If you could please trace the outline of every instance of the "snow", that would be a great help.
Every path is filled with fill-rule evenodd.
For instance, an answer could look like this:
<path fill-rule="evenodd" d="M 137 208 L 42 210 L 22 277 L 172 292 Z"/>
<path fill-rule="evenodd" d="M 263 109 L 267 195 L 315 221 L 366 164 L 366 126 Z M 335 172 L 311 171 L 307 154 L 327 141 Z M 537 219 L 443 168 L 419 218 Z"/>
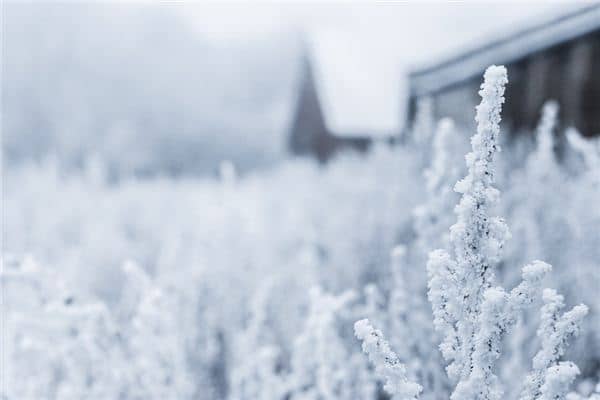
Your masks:
<path fill-rule="evenodd" d="M 470 153 L 461 159 L 467 148 L 454 151 L 450 138 L 473 133 L 451 134 L 457 128 L 446 120 L 419 140 L 394 146 L 375 146 L 367 155 L 341 154 L 325 166 L 305 159 L 287 160 L 270 169 L 240 174 L 232 161 L 221 160 L 218 176 L 193 179 L 127 177 L 112 183 L 101 159 L 85 162 L 82 173 L 66 173 L 54 159 L 9 166 L 5 171 L 3 206 L 6 231 L 0 278 L 3 299 L 3 381 L 0 396 L 9 400 L 35 398 L 161 398 L 227 400 L 372 400 L 382 396 L 381 387 L 399 398 L 475 400 L 566 398 L 572 384 L 596 379 L 598 355 L 597 261 L 600 257 L 597 230 L 600 219 L 598 181 L 597 144 L 575 135 L 565 150 L 582 159 L 560 163 L 549 149 L 557 115 L 552 106 L 544 108 L 536 145 L 520 165 L 510 145 L 501 155 L 499 124 L 507 79 L 505 67 L 491 66 L 485 74 Z M 576 301 L 588 303 L 565 308 Z M 508 225 L 514 230 L 510 243 Z"/>
<path fill-rule="evenodd" d="M 366 318 L 355 323 L 355 334 L 362 342 L 363 351 L 368 354 L 371 361 L 374 364 L 376 372 L 385 380 L 385 389 L 390 395 L 395 396 L 400 400 L 414 400 L 423 389 L 421 386 L 408 380 L 405 367 L 400 361 L 397 355 L 391 349 L 389 345 L 382 335 L 381 331 L 373 328 Z"/>

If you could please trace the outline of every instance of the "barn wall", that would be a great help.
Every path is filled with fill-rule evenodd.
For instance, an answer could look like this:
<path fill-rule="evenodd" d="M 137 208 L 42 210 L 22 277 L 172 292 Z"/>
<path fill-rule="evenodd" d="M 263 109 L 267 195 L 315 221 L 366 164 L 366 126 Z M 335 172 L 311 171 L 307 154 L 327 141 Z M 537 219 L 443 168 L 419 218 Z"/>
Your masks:
<path fill-rule="evenodd" d="M 461 85 L 440 93 L 434 97 L 434 111 L 438 118 L 445 117 L 450 117 L 458 124 L 466 127 L 470 127 L 474 126 L 474 108 L 479 101 L 477 92 L 479 85 L 477 81 L 471 80 Z"/>
<path fill-rule="evenodd" d="M 585 136 L 600 135 L 600 30 L 571 41 L 531 54 L 524 58 L 508 63 L 496 60 L 490 63 L 507 65 L 509 80 L 506 91 L 506 100 L 503 113 L 503 126 L 510 132 L 532 131 L 537 124 L 543 104 L 550 99 L 558 100 L 560 107 L 559 117 L 562 126 L 576 126 Z M 481 82 L 482 70 L 480 75 L 430 94 L 433 100 L 435 118 L 452 117 L 458 125 L 468 128 L 474 127 L 474 108 L 480 101 L 477 93 Z M 411 98 L 409 105 L 409 119 L 414 120 L 416 100 Z"/>
<path fill-rule="evenodd" d="M 586 57 L 589 57 L 589 63 L 587 63 L 587 69 L 580 75 L 584 76 L 581 83 L 582 89 L 581 104 L 580 109 L 582 113 L 580 123 L 576 126 L 580 126 L 585 135 L 600 135 L 600 32 L 597 32 L 590 40 L 585 43 L 586 51 Z"/>

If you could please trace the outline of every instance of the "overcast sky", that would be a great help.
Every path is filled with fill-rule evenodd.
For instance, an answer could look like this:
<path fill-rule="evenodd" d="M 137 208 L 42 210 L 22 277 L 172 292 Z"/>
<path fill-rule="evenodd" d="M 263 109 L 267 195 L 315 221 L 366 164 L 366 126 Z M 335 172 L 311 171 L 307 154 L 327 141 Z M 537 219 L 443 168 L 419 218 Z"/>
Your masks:
<path fill-rule="evenodd" d="M 500 3 L 480 2 L 437 3 L 433 2 L 407 3 L 335 3 L 319 2 L 287 3 L 268 3 L 244 2 L 232 4 L 201 3 L 186 11 L 186 15 L 202 35 L 217 44 L 238 41 L 258 40 L 262 37 L 296 29 L 306 33 L 313 48 L 317 73 L 328 124 L 337 132 L 371 130 L 391 131 L 398 128 L 403 99 L 401 95 L 404 84 L 401 73 L 412 65 L 428 61 L 466 46 L 483 41 L 505 31 L 509 32 L 533 19 L 546 17 L 573 7 L 573 2 L 505 2 Z"/>

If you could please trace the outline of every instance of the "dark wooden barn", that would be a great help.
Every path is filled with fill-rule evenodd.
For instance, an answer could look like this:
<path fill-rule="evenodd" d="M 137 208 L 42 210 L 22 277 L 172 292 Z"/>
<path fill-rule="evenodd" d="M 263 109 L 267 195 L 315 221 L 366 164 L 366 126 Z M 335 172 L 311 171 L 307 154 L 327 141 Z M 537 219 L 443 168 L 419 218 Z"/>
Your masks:
<path fill-rule="evenodd" d="M 511 33 L 503 37 L 431 65 L 416 69 L 409 75 L 410 93 L 408 116 L 409 122 L 414 120 L 419 99 L 429 98 L 434 118 L 451 117 L 459 124 L 468 127 L 473 126 L 473 107 L 479 103 L 478 91 L 485 68 L 491 64 L 504 65 L 508 68 L 509 82 L 506 91 L 506 102 L 503 112 L 503 125 L 511 132 L 530 130 L 536 125 L 543 103 L 550 99 L 557 100 L 560 106 L 559 119 L 564 126 L 574 126 L 586 136 L 600 135 L 600 4 L 596 3 Z"/>
<path fill-rule="evenodd" d="M 308 52 L 304 51 L 302 55 L 295 108 L 289 134 L 288 149 L 294 155 L 315 157 L 320 162 L 326 162 L 335 154 L 342 150 L 353 150 L 364 153 L 370 147 L 371 138 L 367 136 L 357 136 L 347 137 L 334 134 L 328 129 L 317 89 L 313 70 Z"/>

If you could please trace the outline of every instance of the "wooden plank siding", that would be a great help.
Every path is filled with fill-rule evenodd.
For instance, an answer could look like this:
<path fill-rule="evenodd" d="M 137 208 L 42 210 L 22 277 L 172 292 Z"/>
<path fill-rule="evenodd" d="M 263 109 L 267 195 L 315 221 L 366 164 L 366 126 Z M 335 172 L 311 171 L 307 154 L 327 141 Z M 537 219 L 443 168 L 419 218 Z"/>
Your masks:
<path fill-rule="evenodd" d="M 433 116 L 437 119 L 444 117 L 453 118 L 457 124 L 470 128 L 474 127 L 474 107 L 479 103 L 478 90 L 486 65 L 503 64 L 508 68 L 509 81 L 506 91 L 506 102 L 503 113 L 503 125 L 508 132 L 532 131 L 536 126 L 543 103 L 551 99 L 557 100 L 560 106 L 559 118 L 562 126 L 574 126 L 586 136 L 600 135 L 600 20 L 583 34 L 574 37 L 563 30 L 562 34 L 568 39 L 562 41 L 552 36 L 553 44 L 547 47 L 538 45 L 541 39 L 536 37 L 536 49 L 528 53 L 523 48 L 523 40 L 517 36 L 491 46 L 484 46 L 481 51 L 486 53 L 482 56 L 473 50 L 436 66 L 414 71 L 409 78 L 411 88 L 408 113 L 409 123 L 414 121 L 419 96 L 429 96 L 433 101 Z M 451 71 L 469 71 L 462 80 L 451 77 Z M 510 40 L 521 42 L 510 52 Z M 586 11 L 598 14 L 599 7 L 592 7 Z M 499 47 L 498 55 L 494 53 L 494 45 Z M 573 18 L 582 18 L 581 12 Z M 536 33 L 530 30 L 528 34 Z"/>

